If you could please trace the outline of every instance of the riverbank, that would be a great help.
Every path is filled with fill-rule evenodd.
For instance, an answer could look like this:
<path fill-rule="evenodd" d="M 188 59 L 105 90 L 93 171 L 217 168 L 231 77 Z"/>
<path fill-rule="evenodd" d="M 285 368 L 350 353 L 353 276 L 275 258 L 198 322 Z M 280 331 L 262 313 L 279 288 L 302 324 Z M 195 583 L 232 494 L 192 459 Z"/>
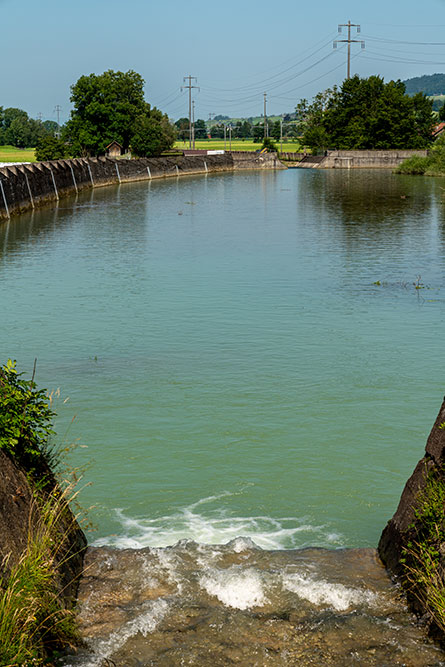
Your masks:
<path fill-rule="evenodd" d="M 33 380 L 28 381 L 21 379 L 13 362 L 9 361 L 0 368 L 0 665 L 11 667 L 16 665 L 41 664 L 55 652 L 77 644 L 80 640 L 73 608 L 76 602 L 79 579 L 82 573 L 86 539 L 70 508 L 70 501 L 75 498 L 74 482 L 67 481 L 67 475 L 60 486 L 54 474 L 55 455 L 49 444 L 54 414 L 51 409 L 49 396 L 37 388 Z"/>
<path fill-rule="evenodd" d="M 0 167 L 0 219 L 8 219 L 12 216 L 58 200 L 63 197 L 84 190 L 108 185 L 180 176 L 249 169 L 283 169 L 287 168 L 277 159 L 276 154 L 227 153 L 222 155 L 175 157 L 176 158 L 143 158 L 132 160 L 118 160 L 104 157 L 94 158 L 79 158 Z"/>

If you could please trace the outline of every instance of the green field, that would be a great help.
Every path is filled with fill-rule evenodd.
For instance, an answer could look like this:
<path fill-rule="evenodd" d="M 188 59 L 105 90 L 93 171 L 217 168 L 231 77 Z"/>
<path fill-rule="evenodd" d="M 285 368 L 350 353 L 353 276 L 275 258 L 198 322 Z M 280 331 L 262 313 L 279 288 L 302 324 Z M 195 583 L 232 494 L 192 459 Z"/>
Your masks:
<path fill-rule="evenodd" d="M 225 147 L 223 139 L 199 140 L 195 140 L 195 148 L 201 150 L 218 150 L 226 148 L 226 150 L 243 151 L 255 151 L 261 149 L 261 143 L 255 143 L 251 140 L 248 139 L 244 140 L 237 139 L 232 140 L 231 145 L 227 137 L 226 145 Z M 300 142 L 283 142 L 283 152 L 298 152 L 301 148 Z M 188 142 L 178 141 L 175 144 L 175 148 L 182 149 L 188 148 Z M 280 148 L 280 142 L 276 142 L 277 147 Z"/>
<path fill-rule="evenodd" d="M 0 162 L 32 162 L 36 161 L 35 154 L 35 149 L 33 148 L 20 149 L 12 146 L 0 146 Z"/>

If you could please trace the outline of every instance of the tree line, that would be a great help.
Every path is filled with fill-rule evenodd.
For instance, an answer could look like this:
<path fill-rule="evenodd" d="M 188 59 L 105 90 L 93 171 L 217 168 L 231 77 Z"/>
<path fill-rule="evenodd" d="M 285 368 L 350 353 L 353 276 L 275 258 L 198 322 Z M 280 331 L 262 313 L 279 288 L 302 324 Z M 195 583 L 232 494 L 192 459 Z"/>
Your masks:
<path fill-rule="evenodd" d="M 298 129 L 303 144 L 318 152 L 327 149 L 408 149 L 425 148 L 432 143 L 432 128 L 436 121 L 432 111 L 432 100 L 427 98 L 422 92 L 411 96 L 406 94 L 405 85 L 400 80 L 385 83 L 381 76 L 372 76 L 363 79 L 356 75 L 344 81 L 340 88 L 334 87 L 316 95 L 311 104 L 306 100 L 302 100 L 296 107 Z"/>
<path fill-rule="evenodd" d="M 53 136 L 58 128 L 57 123 L 51 120 L 41 121 L 30 118 L 25 110 L 17 108 L 6 108 L 0 107 L 0 145 L 11 145 L 19 148 L 36 147 L 40 139 L 47 136 Z"/>

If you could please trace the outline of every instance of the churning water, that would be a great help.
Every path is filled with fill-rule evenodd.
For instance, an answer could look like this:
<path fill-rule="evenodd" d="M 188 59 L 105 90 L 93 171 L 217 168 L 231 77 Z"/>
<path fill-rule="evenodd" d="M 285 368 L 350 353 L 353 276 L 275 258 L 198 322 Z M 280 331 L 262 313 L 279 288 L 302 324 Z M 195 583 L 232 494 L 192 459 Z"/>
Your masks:
<path fill-rule="evenodd" d="M 226 610 L 258 610 L 276 615 L 294 607 L 289 595 L 322 610 L 333 609 L 342 614 L 374 603 L 377 592 L 338 581 L 331 583 L 326 573 L 272 564 L 270 550 L 309 547 L 375 547 L 382 528 L 395 509 L 403 485 L 420 456 L 443 395 L 445 220 L 442 180 L 395 176 L 388 172 L 291 170 L 284 172 L 250 172 L 125 185 L 95 190 L 0 226 L 0 327 L 3 358 L 13 357 L 29 375 L 36 356 L 38 385 L 62 389 L 57 427 L 61 440 L 78 444 L 71 456 L 73 466 L 89 464 L 82 499 L 97 527 L 88 537 L 98 546 L 162 549 L 181 540 L 220 546 L 242 536 L 255 545 L 244 570 L 237 561 L 226 568 L 206 566 L 192 584 Z M 162 595 L 150 602 L 160 619 L 169 603 Z M 276 574 L 264 576 L 255 558 L 260 554 Z M 281 589 L 286 603 L 273 596 Z"/>

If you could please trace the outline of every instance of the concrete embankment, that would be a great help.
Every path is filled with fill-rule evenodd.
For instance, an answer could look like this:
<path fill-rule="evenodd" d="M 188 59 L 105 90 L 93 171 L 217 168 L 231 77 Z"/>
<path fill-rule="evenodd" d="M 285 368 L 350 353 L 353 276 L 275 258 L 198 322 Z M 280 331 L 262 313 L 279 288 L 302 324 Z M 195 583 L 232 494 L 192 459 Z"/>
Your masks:
<path fill-rule="evenodd" d="M 422 157 L 426 157 L 429 151 L 425 150 L 328 150 L 324 156 L 305 156 L 298 165 L 299 168 L 321 168 L 325 169 L 334 168 L 346 169 L 355 168 L 384 168 L 393 169 L 400 165 L 403 161 L 415 155 Z"/>
<path fill-rule="evenodd" d="M 0 220 L 36 207 L 55 201 L 64 196 L 75 193 L 83 189 L 127 182 L 205 173 L 211 173 L 244 169 L 272 169 L 285 168 L 274 154 L 259 155 L 252 153 L 228 153 L 221 155 L 195 156 L 168 158 L 145 158 L 130 160 L 117 160 L 105 157 L 93 158 L 79 158 L 0 167 Z"/>

